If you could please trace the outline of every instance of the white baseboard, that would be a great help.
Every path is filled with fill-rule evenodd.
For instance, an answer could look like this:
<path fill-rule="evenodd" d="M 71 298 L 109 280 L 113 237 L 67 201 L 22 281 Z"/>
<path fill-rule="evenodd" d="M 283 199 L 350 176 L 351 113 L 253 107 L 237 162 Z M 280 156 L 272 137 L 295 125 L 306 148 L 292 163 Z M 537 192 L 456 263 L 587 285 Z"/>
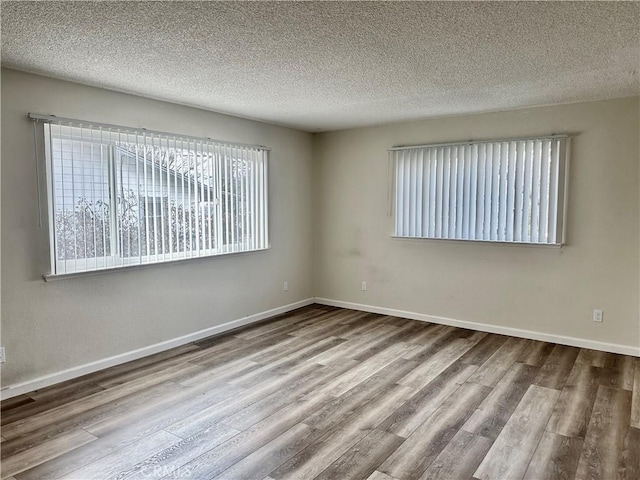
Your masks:
<path fill-rule="evenodd" d="M 512 336 L 517 337 L 555 343 L 565 345 L 633 356 L 640 357 L 640 347 L 636 347 L 552 334 L 501 326 L 487 324 L 430 315 L 388 308 L 329 299 L 316 297 L 315 301 L 319 304 L 399 317 L 468 329 Z"/>
<path fill-rule="evenodd" d="M 309 305 L 314 304 L 314 297 L 303 300 L 214 326 L 189 334 L 152 345 L 103 359 L 20 383 L 3 387 L 0 391 L 0 399 L 3 400 L 59 383 L 114 366 L 187 344 L 198 340 L 259 321 Z"/>
<path fill-rule="evenodd" d="M 316 297 L 303 300 L 255 314 L 152 345 L 30 380 L 5 387 L 0 390 L 0 399 L 3 400 L 59 383 L 160 352 L 259 321 L 315 303 L 385 315 L 389 315 L 433 323 L 548 342 L 640 357 L 640 347 L 622 345 L 514 328 L 454 319 L 388 308 Z"/>

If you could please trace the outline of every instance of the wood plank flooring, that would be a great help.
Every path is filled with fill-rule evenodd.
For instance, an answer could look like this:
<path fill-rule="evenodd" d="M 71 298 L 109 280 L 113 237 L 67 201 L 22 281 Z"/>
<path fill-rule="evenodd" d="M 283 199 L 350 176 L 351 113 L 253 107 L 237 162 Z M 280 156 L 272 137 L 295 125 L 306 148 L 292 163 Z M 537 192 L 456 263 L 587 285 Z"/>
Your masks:
<path fill-rule="evenodd" d="M 178 479 L 281 480 L 290 479 L 448 480 L 640 479 L 640 358 L 624 356 L 336 308 L 314 305 L 250 326 L 1 402 L 0 441 L 2 479 Z"/>

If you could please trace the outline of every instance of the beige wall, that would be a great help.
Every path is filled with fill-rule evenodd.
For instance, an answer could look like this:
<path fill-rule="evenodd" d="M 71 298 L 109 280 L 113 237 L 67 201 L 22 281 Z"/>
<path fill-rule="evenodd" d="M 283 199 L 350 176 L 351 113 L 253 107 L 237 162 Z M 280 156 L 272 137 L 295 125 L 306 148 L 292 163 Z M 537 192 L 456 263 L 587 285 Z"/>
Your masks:
<path fill-rule="evenodd" d="M 636 347 L 640 345 L 639 290 L 639 165 L 639 98 L 616 100 L 439 119 L 316 135 L 314 146 L 314 296 L 419 313 Z M 387 216 L 387 148 L 397 145 L 527 136 L 567 132 L 572 136 L 566 247 L 554 248 L 460 242 L 392 239 L 392 218 Z M 602 325 L 591 321 L 593 308 L 605 309 Z M 368 291 L 361 291 L 362 280 L 368 281 Z"/>
<path fill-rule="evenodd" d="M 449 118 L 313 135 L 281 127 L 2 69 L 2 246 L 1 259 L 2 343 L 7 349 L 8 361 L 2 368 L 3 387 L 130 351 L 314 296 L 628 346 L 640 346 L 639 288 L 640 160 L 638 98 Z M 199 260 L 45 283 L 40 276 L 49 269 L 48 229 L 38 227 L 32 126 L 26 112 L 43 113 L 270 146 L 270 225 L 272 248 L 265 252 Z M 573 133 L 566 246 L 562 249 L 505 245 L 391 239 L 392 218 L 387 215 L 387 148 L 393 145 L 559 133 Z M 591 322 L 593 308 L 605 309 L 604 324 Z M 360 290 L 362 280 L 369 282 L 366 293 Z M 281 291 L 284 280 L 289 281 L 289 292 Z"/>
<path fill-rule="evenodd" d="M 2 253 L 2 343 L 6 348 L 8 360 L 2 368 L 3 387 L 171 339 L 216 325 L 311 297 L 311 175 L 312 135 L 262 123 L 2 69 Z M 32 124 L 26 119 L 27 111 L 116 124 L 270 146 L 270 227 L 272 247 L 269 251 L 199 260 L 45 283 L 40 276 L 49 270 L 48 229 L 38 227 Z M 289 281 L 289 292 L 283 292 L 282 283 Z"/>

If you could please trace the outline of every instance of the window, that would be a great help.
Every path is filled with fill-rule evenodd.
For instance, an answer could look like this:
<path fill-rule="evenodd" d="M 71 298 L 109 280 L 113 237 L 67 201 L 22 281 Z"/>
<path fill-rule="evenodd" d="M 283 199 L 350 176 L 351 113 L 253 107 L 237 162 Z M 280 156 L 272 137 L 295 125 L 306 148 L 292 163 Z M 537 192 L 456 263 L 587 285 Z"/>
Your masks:
<path fill-rule="evenodd" d="M 48 196 L 51 239 L 51 273 L 58 275 L 240 252 L 268 249 L 267 206 L 267 148 L 258 146 L 248 146 L 103 125 L 51 117 L 31 115 L 32 120 L 43 122 L 47 165 Z"/>
<path fill-rule="evenodd" d="M 547 137 L 394 148 L 390 150 L 395 172 L 395 236 L 404 237 L 561 245 L 563 240 L 566 145 L 566 136 Z"/>

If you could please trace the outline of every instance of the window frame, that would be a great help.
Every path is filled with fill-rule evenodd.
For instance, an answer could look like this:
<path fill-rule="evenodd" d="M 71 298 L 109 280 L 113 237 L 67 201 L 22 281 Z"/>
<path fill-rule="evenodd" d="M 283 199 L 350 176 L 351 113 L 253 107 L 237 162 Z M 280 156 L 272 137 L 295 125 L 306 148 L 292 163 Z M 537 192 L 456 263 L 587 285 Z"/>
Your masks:
<path fill-rule="evenodd" d="M 137 129 L 102 123 L 55 117 L 51 115 L 42 115 L 29 113 L 28 118 L 34 122 L 34 133 L 36 140 L 36 157 L 38 156 L 37 141 L 38 136 L 43 140 L 46 183 L 46 197 L 48 217 L 50 272 L 43 274 L 44 281 L 49 281 L 58 279 L 100 274 L 113 271 L 195 260 L 224 255 L 243 255 L 267 250 L 271 248 L 269 231 L 269 154 L 271 149 L 264 146 L 214 140 L 210 138 L 195 137 L 143 129 Z M 36 124 L 57 124 L 71 127 L 116 129 L 129 135 L 144 134 L 158 135 L 167 139 L 166 148 L 169 148 L 169 141 L 189 141 L 209 145 L 221 145 L 219 158 L 214 157 L 214 170 L 217 162 L 227 162 L 234 158 L 233 148 L 237 159 L 242 148 L 243 155 L 255 151 L 261 154 L 260 161 L 256 160 L 257 170 L 254 174 L 259 177 L 254 187 L 260 191 L 260 195 L 252 190 L 253 200 L 258 208 L 253 215 L 262 217 L 251 220 L 260 225 L 261 233 L 254 231 L 254 235 L 263 235 L 263 241 L 245 238 L 232 243 L 219 231 L 215 239 L 220 241 L 219 246 L 210 248 L 202 247 L 195 250 L 173 251 L 169 259 L 166 252 L 131 256 L 125 256 L 119 250 L 118 241 L 119 235 L 117 213 L 117 201 L 112 200 L 117 195 L 116 176 L 116 144 L 95 143 L 101 148 L 108 148 L 107 177 L 101 179 L 109 184 L 109 234 L 110 254 L 86 258 L 64 259 L 57 259 L 58 245 L 56 226 L 56 179 L 52 147 L 52 136 L 48 128 L 36 129 Z M 201 208 L 211 208 L 212 203 L 221 203 L 221 196 L 217 196 L 217 184 L 215 185 L 213 199 L 202 202 L 188 198 L 189 205 L 197 205 Z M 187 142 L 188 150 L 194 154 L 198 152 L 196 143 Z M 163 202 L 170 202 L 163 189 L 156 197 Z M 234 211 L 229 214 L 237 216 L 244 212 Z M 238 220 L 234 217 L 230 217 L 232 223 Z M 71 141 L 84 141 L 71 137 Z M 143 209 L 142 205 L 138 205 L 137 209 Z M 68 268 L 71 263 L 74 268 Z"/>
<path fill-rule="evenodd" d="M 541 247 L 562 248 L 566 243 L 566 221 L 568 201 L 570 148 L 571 144 L 571 136 L 567 134 L 552 134 L 529 137 L 518 137 L 495 139 L 428 144 L 395 146 L 388 149 L 389 186 L 388 191 L 388 216 L 393 217 L 393 232 L 391 238 L 401 240 L 415 240 L 444 242 L 463 242 Z M 556 188 L 557 202 L 555 234 L 555 241 L 542 241 L 475 238 L 455 238 L 444 236 L 403 235 L 398 233 L 398 221 L 399 175 L 398 158 L 395 154 L 400 151 L 463 147 L 478 147 L 478 152 L 481 145 L 510 143 L 531 142 L 537 141 L 558 141 L 557 156 L 557 173 Z M 502 203 L 508 208 L 508 195 L 498 195 L 498 209 Z M 446 201 L 442 200 L 445 205 L 456 201 L 455 192 L 454 197 L 448 196 Z M 549 196 L 554 195 L 549 187 L 551 182 L 547 182 L 547 191 Z M 496 175 L 492 164 L 492 170 L 487 170 L 489 176 Z M 440 220 L 444 228 L 444 207 Z M 479 163 L 479 153 L 474 160 Z M 447 189 L 449 185 L 442 185 L 443 190 Z M 479 206 L 480 202 L 476 197 L 475 201 Z M 481 205 L 486 205 L 484 198 Z M 413 208 L 417 205 L 417 198 Z M 421 189 L 426 185 L 422 183 Z"/>

